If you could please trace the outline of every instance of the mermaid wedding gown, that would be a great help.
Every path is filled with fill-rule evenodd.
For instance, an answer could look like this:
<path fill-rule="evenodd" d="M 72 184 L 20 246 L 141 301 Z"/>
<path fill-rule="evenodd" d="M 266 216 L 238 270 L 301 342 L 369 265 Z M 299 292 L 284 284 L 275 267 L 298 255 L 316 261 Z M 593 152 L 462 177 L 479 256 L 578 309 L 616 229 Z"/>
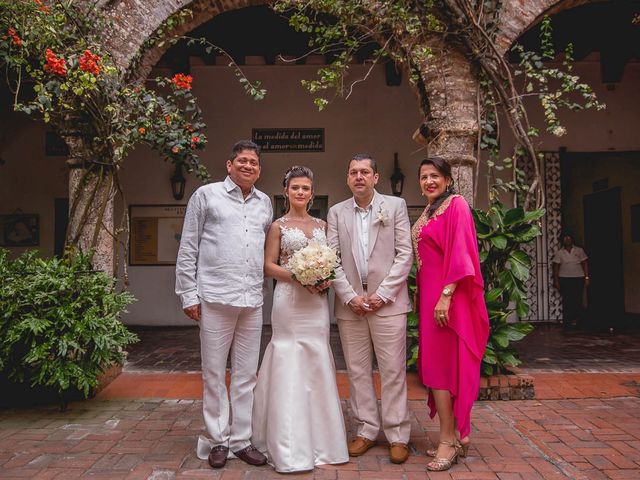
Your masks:
<path fill-rule="evenodd" d="M 349 461 L 344 421 L 337 388 L 334 363 L 329 341 L 330 334 L 329 311 L 327 295 L 311 294 L 298 283 L 278 282 L 274 291 L 272 315 L 272 338 L 266 349 L 260 370 L 254 396 L 252 444 L 267 455 L 270 464 L 279 472 L 288 472 L 312 470 L 315 465 L 344 463 Z M 290 257 L 297 250 L 306 246 L 309 241 L 326 242 L 326 235 L 320 219 L 310 233 L 296 226 L 288 227 L 286 218 L 277 219 L 281 229 L 280 264 L 286 268 Z"/>

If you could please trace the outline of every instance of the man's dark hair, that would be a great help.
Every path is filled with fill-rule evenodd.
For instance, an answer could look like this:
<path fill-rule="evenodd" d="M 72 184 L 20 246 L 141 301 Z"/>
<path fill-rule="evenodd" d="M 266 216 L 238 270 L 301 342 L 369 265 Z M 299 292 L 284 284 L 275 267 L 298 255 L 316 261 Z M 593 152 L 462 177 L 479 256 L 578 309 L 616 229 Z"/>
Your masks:
<path fill-rule="evenodd" d="M 250 140 L 241 140 L 236 142 L 232 149 L 229 160 L 233 161 L 241 151 L 246 150 L 251 150 L 255 152 L 260 160 L 261 149 L 259 145 Z"/>
<path fill-rule="evenodd" d="M 377 173 L 377 163 L 373 156 L 367 153 L 356 153 L 352 158 L 349 163 L 352 161 L 360 161 L 369 160 L 371 165 L 371 167 L 374 173 Z"/>

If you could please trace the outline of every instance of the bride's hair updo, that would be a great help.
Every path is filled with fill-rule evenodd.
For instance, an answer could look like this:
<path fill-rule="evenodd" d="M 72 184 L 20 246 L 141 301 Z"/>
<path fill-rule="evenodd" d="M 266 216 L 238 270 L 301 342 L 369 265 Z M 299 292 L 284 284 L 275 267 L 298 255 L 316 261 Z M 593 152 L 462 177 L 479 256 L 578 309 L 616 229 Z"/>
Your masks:
<path fill-rule="evenodd" d="M 283 185 L 286 191 L 292 178 L 308 178 L 313 185 L 313 172 L 307 167 L 295 165 L 289 168 L 285 173 L 283 181 Z M 285 213 L 289 211 L 290 207 L 288 200 L 285 194 Z M 307 211 L 309 211 L 313 203 L 313 194 L 310 200 L 307 205 Z"/>
<path fill-rule="evenodd" d="M 289 168 L 285 173 L 283 181 L 283 185 L 285 189 L 288 188 L 290 180 L 293 178 L 308 178 L 313 184 L 313 172 L 307 167 L 295 165 Z"/>

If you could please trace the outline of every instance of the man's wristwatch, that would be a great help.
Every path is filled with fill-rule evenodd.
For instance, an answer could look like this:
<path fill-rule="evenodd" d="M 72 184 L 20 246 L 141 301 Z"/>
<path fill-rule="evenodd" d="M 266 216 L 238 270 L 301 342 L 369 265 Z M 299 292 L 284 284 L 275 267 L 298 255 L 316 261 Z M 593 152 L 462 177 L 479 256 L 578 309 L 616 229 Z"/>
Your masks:
<path fill-rule="evenodd" d="M 453 290 L 448 287 L 445 287 L 442 292 L 442 296 L 443 295 L 447 297 L 451 297 L 453 294 Z"/>

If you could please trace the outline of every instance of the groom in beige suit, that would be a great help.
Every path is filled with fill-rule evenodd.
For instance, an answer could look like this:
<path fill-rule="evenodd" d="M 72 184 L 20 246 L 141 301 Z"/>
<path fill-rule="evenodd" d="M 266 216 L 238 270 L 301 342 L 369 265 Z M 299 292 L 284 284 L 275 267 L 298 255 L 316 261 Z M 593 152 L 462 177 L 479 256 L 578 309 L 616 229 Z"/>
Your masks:
<path fill-rule="evenodd" d="M 406 205 L 403 199 L 378 193 L 375 189 L 379 177 L 375 160 L 368 154 L 356 154 L 350 162 L 346 180 L 354 197 L 333 206 L 328 213 L 328 243 L 340 252 L 342 264 L 338 269 L 333 284 L 336 294 L 335 311 L 350 382 L 350 404 L 358 426 L 356 438 L 349 443 L 349 454 L 355 457 L 361 455 L 375 445 L 381 426 L 389 443 L 390 459 L 393 463 L 403 463 L 409 456 L 407 445 L 410 433 L 407 398 L 406 369 L 406 313 L 411 309 L 406 282 L 412 263 L 410 227 Z M 374 350 L 380 372 L 382 392 L 380 416 L 372 377 L 372 364 Z"/>

